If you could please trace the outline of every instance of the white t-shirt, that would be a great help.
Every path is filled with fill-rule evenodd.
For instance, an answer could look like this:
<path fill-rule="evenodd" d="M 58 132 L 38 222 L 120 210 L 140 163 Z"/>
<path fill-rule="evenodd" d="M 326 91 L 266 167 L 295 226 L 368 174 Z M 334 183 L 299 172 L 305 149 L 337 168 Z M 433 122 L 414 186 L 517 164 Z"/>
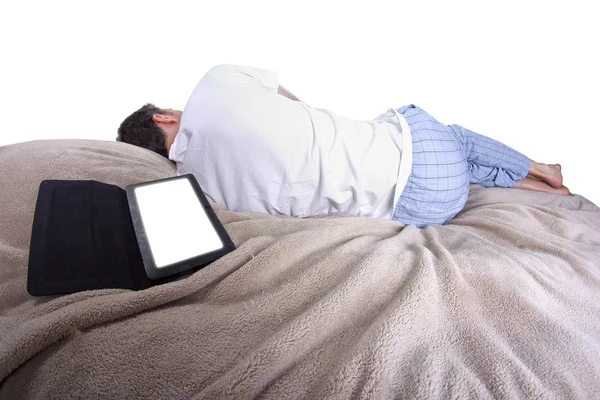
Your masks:
<path fill-rule="evenodd" d="M 388 219 L 392 217 L 395 205 L 407 181 L 412 164 L 412 150 L 410 132 L 405 119 L 392 109 L 371 121 L 353 120 L 324 109 L 312 108 L 301 102 L 291 100 L 277 93 L 279 85 L 277 73 L 261 69 L 230 65 L 220 65 L 211 69 L 196 86 L 183 112 L 179 131 L 171 147 L 169 158 L 176 162 L 178 175 L 193 173 L 205 194 L 215 202 L 223 204 L 231 211 L 248 211 L 302 217 L 324 214 L 347 213 L 354 215 Z"/>

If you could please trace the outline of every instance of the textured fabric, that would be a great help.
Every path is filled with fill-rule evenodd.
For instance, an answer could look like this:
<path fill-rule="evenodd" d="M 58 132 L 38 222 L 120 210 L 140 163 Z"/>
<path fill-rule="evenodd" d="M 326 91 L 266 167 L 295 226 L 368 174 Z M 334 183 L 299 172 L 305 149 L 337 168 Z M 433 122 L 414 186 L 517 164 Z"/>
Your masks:
<path fill-rule="evenodd" d="M 325 109 L 312 108 L 301 102 L 291 100 L 278 94 L 278 76 L 276 72 L 243 66 L 221 65 L 211 69 L 201 80 L 191 95 L 184 109 L 179 132 L 171 148 L 170 159 L 176 161 L 178 175 L 189 173 L 194 175 L 208 197 L 234 211 L 249 211 L 303 217 L 325 214 L 346 213 L 360 216 L 390 219 L 402 188 L 398 186 L 401 170 L 410 170 L 410 163 L 403 161 L 403 150 L 405 143 L 410 143 L 409 132 L 403 132 L 394 111 L 390 118 L 372 121 L 353 120 Z"/>
<path fill-rule="evenodd" d="M 454 217 L 466 204 L 469 191 L 469 184 L 477 184 L 487 187 L 511 187 L 528 175 L 530 160 L 522 154 L 499 142 L 476 133 L 457 125 L 444 125 L 420 108 L 414 105 L 400 107 L 397 111 L 405 117 L 410 127 L 413 146 L 413 164 L 410 176 L 396 205 L 392 219 L 408 225 L 413 224 L 419 227 L 435 224 L 442 224 Z"/>
<path fill-rule="evenodd" d="M 485 187 L 511 187 L 516 183 L 526 177 L 529 171 L 531 160 L 521 153 L 495 140 L 471 131 L 459 125 L 454 124 L 449 126 L 456 135 L 462 146 L 467 160 L 469 164 L 469 178 L 471 184 L 478 184 Z"/>
<path fill-rule="evenodd" d="M 600 399 L 600 209 L 580 195 L 564 196 L 513 189 L 473 187 L 466 208 L 448 224 L 420 229 L 388 220 L 341 216 L 306 218 L 277 217 L 264 214 L 231 212 L 216 204 L 215 210 L 238 249 L 185 279 L 140 291 L 102 290 L 35 299 L 26 293 L 27 256 L 37 189 L 43 179 L 92 179 L 121 186 L 175 175 L 173 165 L 155 153 L 123 143 L 79 140 L 29 142 L 0 148 L 0 399 L 169 399 L 561 399 Z"/>

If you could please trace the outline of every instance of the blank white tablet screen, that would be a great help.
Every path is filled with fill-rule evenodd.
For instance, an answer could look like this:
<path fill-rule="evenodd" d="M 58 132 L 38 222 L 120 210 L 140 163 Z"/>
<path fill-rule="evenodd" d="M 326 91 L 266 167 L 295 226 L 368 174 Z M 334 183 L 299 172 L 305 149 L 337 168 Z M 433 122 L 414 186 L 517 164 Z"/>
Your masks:
<path fill-rule="evenodd" d="M 134 192 L 136 197 L 142 221 L 156 267 L 162 267 L 223 248 L 223 243 L 209 220 L 203 207 L 188 179 L 182 178 L 135 188 Z"/>

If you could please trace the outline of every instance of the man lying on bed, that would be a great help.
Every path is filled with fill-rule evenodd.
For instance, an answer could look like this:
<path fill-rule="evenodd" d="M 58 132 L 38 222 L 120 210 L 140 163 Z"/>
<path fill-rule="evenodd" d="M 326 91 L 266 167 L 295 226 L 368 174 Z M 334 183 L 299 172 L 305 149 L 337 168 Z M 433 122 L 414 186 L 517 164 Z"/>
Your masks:
<path fill-rule="evenodd" d="M 280 85 L 276 73 L 261 69 L 231 65 L 220 65 L 211 69 L 196 86 L 183 111 L 163 109 L 147 104 L 127 118 L 119 127 L 117 140 L 149 149 L 175 161 L 178 175 L 192 173 L 208 197 L 232 211 L 250 211 L 303 217 L 341 212 L 368 217 L 391 219 L 420 227 L 443 223 L 454 217 L 466 204 L 470 182 L 488 187 L 509 187 L 567 195 L 571 193 L 562 183 L 561 166 L 538 163 L 503 144 L 457 125 L 444 125 L 415 105 L 391 109 L 371 121 L 353 120 L 325 109 L 310 107 Z"/>

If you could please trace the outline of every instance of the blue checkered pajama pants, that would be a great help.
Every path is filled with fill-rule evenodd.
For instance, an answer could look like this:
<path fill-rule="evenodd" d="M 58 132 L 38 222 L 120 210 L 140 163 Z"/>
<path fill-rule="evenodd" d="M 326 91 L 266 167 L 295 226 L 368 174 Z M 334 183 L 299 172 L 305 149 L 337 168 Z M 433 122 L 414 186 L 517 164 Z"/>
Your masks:
<path fill-rule="evenodd" d="M 429 225 L 442 224 L 455 216 L 466 205 L 470 184 L 477 184 L 487 187 L 511 187 L 527 176 L 530 166 L 530 159 L 500 142 L 476 133 L 457 125 L 443 125 L 420 108 L 412 104 L 396 110 L 405 117 L 411 130 L 413 151 L 413 163 L 411 172 L 406 185 L 396 204 L 392 219 L 408 225 L 412 224 L 421 227 Z"/>

